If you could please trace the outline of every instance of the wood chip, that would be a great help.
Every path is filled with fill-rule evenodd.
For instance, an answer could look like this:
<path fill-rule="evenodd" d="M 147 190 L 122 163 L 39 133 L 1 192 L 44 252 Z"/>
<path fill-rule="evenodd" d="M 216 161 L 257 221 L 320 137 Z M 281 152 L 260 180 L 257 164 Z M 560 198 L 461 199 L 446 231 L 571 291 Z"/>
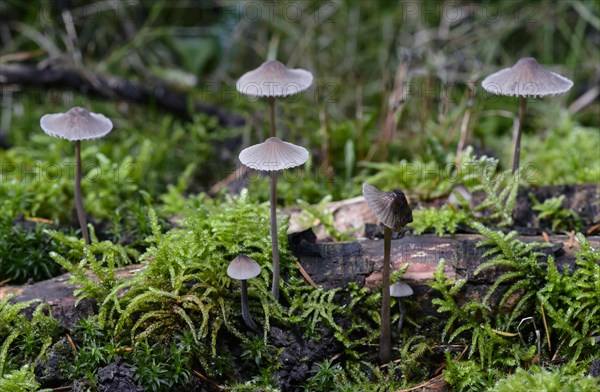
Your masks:
<path fill-rule="evenodd" d="M 542 232 L 542 236 L 545 242 L 550 243 L 550 239 L 548 234 L 544 231 Z"/>
<path fill-rule="evenodd" d="M 600 229 L 600 223 L 599 223 L 590 227 L 587 231 L 587 235 L 590 235 L 599 229 Z"/>
<path fill-rule="evenodd" d="M 571 250 L 574 244 L 575 238 L 575 231 L 571 231 L 569 234 L 569 239 L 567 243 L 567 247 Z"/>

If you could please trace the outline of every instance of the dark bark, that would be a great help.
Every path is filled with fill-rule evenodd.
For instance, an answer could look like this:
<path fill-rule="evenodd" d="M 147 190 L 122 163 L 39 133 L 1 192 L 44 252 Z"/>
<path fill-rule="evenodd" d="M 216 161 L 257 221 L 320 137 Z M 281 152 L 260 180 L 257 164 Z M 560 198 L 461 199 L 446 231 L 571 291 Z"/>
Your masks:
<path fill-rule="evenodd" d="M 409 236 L 391 241 L 391 271 L 397 270 L 406 263 L 411 263 L 403 279 L 414 289 L 414 295 L 411 299 L 418 303 L 420 316 L 437 314 L 431 303 L 431 298 L 435 294 L 428 284 L 431 280 L 441 258 L 447 261 L 445 271 L 448 276 L 467 279 L 467 287 L 464 291 L 465 299 L 481 299 L 502 272 L 497 269 L 489 269 L 475 276 L 474 271 L 484 261 L 482 257 L 484 249 L 475 247 L 483 237 L 479 235 L 458 235 L 451 237 Z M 378 240 L 368 240 L 345 243 L 314 243 L 309 241 L 315 237 L 306 233 L 302 235 L 295 235 L 290 237 L 290 247 L 301 264 L 317 284 L 325 288 L 343 287 L 350 282 L 357 282 L 372 289 L 380 288 L 382 280 L 383 252 L 383 242 Z M 68 326 L 73 325 L 74 321 L 92 312 L 94 307 L 86 301 L 75 308 L 74 286 L 69 283 L 69 274 L 30 285 L 0 287 L 0 299 L 13 292 L 18 302 L 39 298 L 51 305 L 54 315 Z M 567 265 L 573 270 L 576 252 L 579 247 L 576 241 L 571 249 L 568 236 L 551 236 L 552 247 L 543 249 L 543 253 L 553 254 L 560 269 Z M 118 276 L 126 278 L 145 266 L 135 265 L 119 269 Z M 589 237 L 590 244 L 595 247 L 600 246 L 600 237 Z M 521 237 L 527 241 L 542 241 L 541 237 Z"/>
<path fill-rule="evenodd" d="M 33 86 L 46 89 L 53 88 L 64 90 L 71 90 L 105 99 L 117 99 L 146 104 L 154 104 L 163 109 L 189 119 L 193 114 L 201 113 L 218 118 L 219 122 L 222 126 L 240 126 L 244 124 L 244 118 L 235 114 L 229 113 L 222 108 L 197 101 L 190 102 L 190 96 L 173 91 L 161 85 L 152 87 L 144 84 L 139 84 L 114 76 L 108 76 L 92 75 L 72 69 L 49 68 L 39 68 L 35 65 L 23 64 L 1 64 L 0 69 L 0 86 L 10 85 Z"/>

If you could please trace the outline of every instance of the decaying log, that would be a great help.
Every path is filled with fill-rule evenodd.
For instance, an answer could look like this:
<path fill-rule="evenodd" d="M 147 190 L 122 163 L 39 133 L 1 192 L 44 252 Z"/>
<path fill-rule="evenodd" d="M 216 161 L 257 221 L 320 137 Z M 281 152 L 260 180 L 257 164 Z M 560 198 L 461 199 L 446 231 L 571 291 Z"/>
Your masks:
<path fill-rule="evenodd" d="M 468 279 L 465 298 L 477 299 L 482 297 L 501 272 L 496 269 L 487 270 L 475 276 L 474 271 L 483 261 L 482 256 L 484 249 L 475 246 L 483 237 L 479 235 L 458 235 L 450 237 L 439 237 L 428 235 L 421 236 L 406 236 L 392 241 L 392 269 L 396 270 L 409 263 L 404 279 L 413 287 L 415 294 L 414 298 L 419 304 L 419 313 L 425 315 L 435 313 L 430 300 L 433 293 L 428 284 L 432 279 L 439 262 L 442 258 L 446 260 L 446 272 L 448 276 Z M 326 288 L 342 287 L 350 282 L 357 282 L 373 289 L 380 285 L 383 256 L 383 242 L 379 240 L 364 240 L 345 243 L 314 243 L 315 236 L 311 231 L 290 235 L 289 241 L 291 249 L 309 276 L 320 286 Z M 16 295 L 16 301 L 23 301 L 39 298 L 53 306 L 53 314 L 67 325 L 71 325 L 80 316 L 91 313 L 90 304 L 82 304 L 79 309 L 74 309 L 75 299 L 73 295 L 74 286 L 69 283 L 69 275 L 63 275 L 52 279 L 30 285 L 0 287 L 0 299 L 12 293 Z M 540 250 L 545 253 L 554 255 L 557 265 L 562 266 L 566 265 L 573 266 L 576 252 L 579 246 L 576 240 L 571 248 L 569 236 L 550 236 L 551 246 Z M 140 265 L 132 265 L 119 270 L 119 276 L 127 277 L 144 267 Z M 600 237 L 590 237 L 589 242 L 595 247 L 600 246 Z M 541 237 L 522 237 L 526 241 L 543 241 Z"/>
<path fill-rule="evenodd" d="M 391 251 L 392 271 L 396 271 L 408 263 L 408 267 L 403 279 L 412 286 L 415 293 L 414 299 L 419 303 L 419 311 L 421 315 L 430 315 L 437 314 L 430 300 L 435 294 L 429 285 L 442 258 L 446 261 L 445 272 L 447 276 L 458 279 L 467 278 L 464 300 L 472 299 L 479 300 L 483 298 L 489 288 L 504 271 L 497 268 L 487 269 L 476 275 L 475 271 L 486 259 L 482 256 L 486 249 L 475 246 L 484 238 L 480 235 L 460 235 L 440 237 L 429 235 L 421 235 L 392 240 Z M 383 257 L 383 240 L 363 240 L 346 243 L 317 243 L 311 241 L 317 237 L 308 230 L 290 236 L 290 247 L 307 273 L 317 285 L 327 288 L 341 287 L 350 282 L 355 282 L 374 290 L 381 285 Z M 580 245 L 568 236 L 551 236 L 549 245 L 538 250 L 542 253 L 553 256 L 557 265 L 560 270 L 568 265 L 572 271 L 575 267 L 575 255 Z M 600 245 L 600 237 L 588 237 L 590 244 L 596 248 Z M 544 242 L 543 238 L 527 236 L 519 239 L 526 241 Z"/>
<path fill-rule="evenodd" d="M 117 98 L 138 103 L 155 104 L 159 107 L 183 117 L 189 118 L 191 114 L 201 113 L 218 118 L 220 124 L 224 126 L 240 126 L 244 124 L 244 118 L 226 111 L 222 108 L 197 101 L 190 102 L 189 96 L 171 90 L 163 86 L 151 87 L 147 85 L 135 83 L 115 76 L 107 76 L 93 75 L 73 69 L 65 69 L 48 67 L 39 69 L 36 65 L 23 64 L 1 64 L 0 69 L 0 86 L 15 85 L 78 91 L 84 94 L 89 94 L 102 98 Z"/>
<path fill-rule="evenodd" d="M 16 301 L 22 302 L 39 299 L 51 306 L 53 316 L 57 318 L 65 327 L 70 328 L 80 319 L 94 313 L 95 304 L 90 301 L 83 300 L 76 306 L 77 298 L 73 295 L 77 287 L 70 283 L 71 274 L 64 274 L 51 279 L 31 284 L 0 287 L 0 301 L 9 295 L 14 295 Z M 132 277 L 134 273 L 145 267 L 142 265 L 131 265 L 119 269 L 116 273 L 116 277 L 123 278 Z"/>
<path fill-rule="evenodd" d="M 475 246 L 484 238 L 480 235 L 460 235 L 440 237 L 429 235 L 407 236 L 392 241 L 391 256 L 392 270 L 399 270 L 405 263 L 410 264 L 403 278 L 414 286 L 427 285 L 431 280 L 440 260 L 446 260 L 446 274 L 451 277 L 460 278 L 467 278 L 470 283 L 484 285 L 492 285 L 501 272 L 496 269 L 487 270 L 477 275 L 473 273 L 484 260 L 482 256 L 486 249 Z M 383 240 L 363 240 L 345 243 L 312 243 L 310 234 L 290 235 L 290 248 L 305 270 L 317 285 L 327 288 L 339 287 L 351 282 L 357 282 L 371 288 L 380 286 L 383 255 Z M 571 246 L 570 236 L 551 236 L 548 247 L 540 248 L 540 252 L 554 256 L 556 263 L 559 267 L 566 265 L 573 266 L 576 252 L 579 247 L 576 239 Z M 540 235 L 539 237 L 520 237 L 525 241 L 545 242 Z M 590 244 L 596 247 L 600 244 L 600 237 L 589 237 Z"/>

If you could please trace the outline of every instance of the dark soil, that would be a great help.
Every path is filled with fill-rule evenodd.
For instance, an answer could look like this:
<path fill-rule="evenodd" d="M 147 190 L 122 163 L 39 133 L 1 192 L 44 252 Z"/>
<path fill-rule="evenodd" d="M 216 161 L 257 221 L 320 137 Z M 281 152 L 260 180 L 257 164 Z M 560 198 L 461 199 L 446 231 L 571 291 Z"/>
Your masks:
<path fill-rule="evenodd" d="M 271 342 L 274 346 L 279 347 L 284 349 L 279 358 L 281 366 L 276 373 L 276 377 L 279 381 L 281 390 L 299 392 L 305 390 L 299 386 L 311 375 L 311 368 L 312 364 L 330 358 L 341 350 L 341 346 L 335 339 L 333 333 L 330 329 L 323 328 L 317 331 L 316 335 L 308 338 L 303 336 L 298 330 L 284 330 L 273 326 L 270 331 Z"/>
<path fill-rule="evenodd" d="M 97 374 L 98 390 L 100 392 L 126 391 L 135 392 L 142 392 L 145 390 L 140 386 L 134 382 L 135 374 L 132 366 L 126 363 L 123 363 L 118 356 L 113 363 L 99 369 Z"/>

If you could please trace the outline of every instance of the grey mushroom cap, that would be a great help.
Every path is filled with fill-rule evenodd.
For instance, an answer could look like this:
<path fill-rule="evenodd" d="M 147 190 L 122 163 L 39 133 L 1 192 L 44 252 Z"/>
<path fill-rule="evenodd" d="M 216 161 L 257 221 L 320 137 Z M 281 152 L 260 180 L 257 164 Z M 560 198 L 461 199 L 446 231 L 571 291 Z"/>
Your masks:
<path fill-rule="evenodd" d="M 261 268 L 257 262 L 251 258 L 243 254 L 238 256 L 233 260 L 232 260 L 227 269 L 227 275 L 233 279 L 240 280 L 247 280 L 255 277 L 259 275 L 261 271 Z"/>
<path fill-rule="evenodd" d="M 111 120 L 101 114 L 90 112 L 83 108 L 79 107 L 73 107 L 65 113 L 47 114 L 40 119 L 40 125 L 43 131 L 48 135 L 65 139 L 72 141 L 76 141 L 101 138 L 110 132 L 113 127 Z"/>
<path fill-rule="evenodd" d="M 364 183 L 363 186 L 363 195 L 369 207 L 380 221 L 386 226 L 395 231 L 399 231 L 407 224 L 413 222 L 412 211 L 404 194 L 400 191 L 394 191 L 384 192 L 369 184 Z"/>
<path fill-rule="evenodd" d="M 547 70 L 532 57 L 521 58 L 514 66 L 499 71 L 486 77 L 481 84 L 484 89 L 489 92 L 497 95 L 529 97 L 554 95 L 566 92 L 573 86 L 573 82 L 567 78 L 553 72 Z"/>
<path fill-rule="evenodd" d="M 413 295 L 413 290 L 407 283 L 400 281 L 394 283 L 394 284 L 390 286 L 390 296 L 395 297 L 404 297 Z"/>
<path fill-rule="evenodd" d="M 275 60 L 271 60 L 265 62 L 257 68 L 242 75 L 236 84 L 237 90 L 241 93 L 249 96 L 272 97 L 282 97 L 299 93 L 309 88 L 313 83 L 314 78 L 311 72 L 303 69 L 292 69 L 288 68 L 280 62 Z"/>
<path fill-rule="evenodd" d="M 292 168 L 304 164 L 308 159 L 308 152 L 304 147 L 298 146 L 275 137 L 270 137 L 262 143 L 248 147 L 240 152 L 239 157 L 240 161 L 246 166 L 253 169 L 265 171 L 277 171 Z"/>

